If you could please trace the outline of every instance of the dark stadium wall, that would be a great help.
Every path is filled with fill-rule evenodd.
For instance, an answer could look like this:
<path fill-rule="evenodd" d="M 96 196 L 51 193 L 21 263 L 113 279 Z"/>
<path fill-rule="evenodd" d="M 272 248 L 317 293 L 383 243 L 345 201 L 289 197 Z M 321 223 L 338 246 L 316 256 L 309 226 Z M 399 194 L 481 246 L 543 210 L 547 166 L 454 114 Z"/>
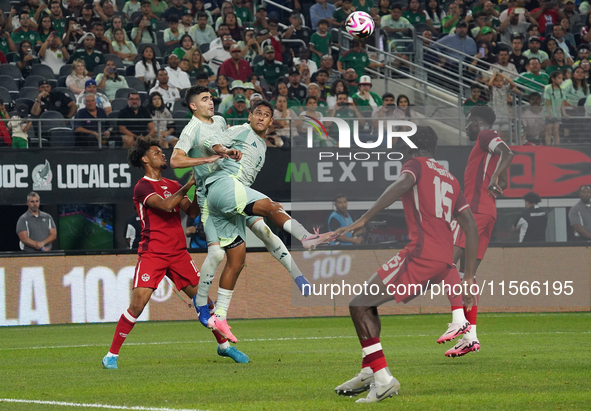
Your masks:
<path fill-rule="evenodd" d="M 0 258 L 0 318 L 0 325 L 16 325 L 100 322 L 115 322 L 129 303 L 137 254 L 117 255 L 29 257 Z M 283 267 L 267 253 L 248 253 L 245 268 L 238 281 L 229 315 L 229 319 L 334 316 L 347 316 L 350 296 L 339 293 L 331 297 L 331 290 L 336 294 L 337 288 L 349 284 L 353 292 L 365 282 L 377 268 L 376 261 L 388 261 L 398 250 L 358 250 L 354 251 L 333 251 L 295 252 L 294 257 L 313 285 L 315 294 L 322 289 L 324 295 L 315 295 L 306 299 L 301 296 Z M 484 285 L 478 311 L 504 312 L 590 311 L 590 278 L 591 252 L 588 247 L 490 248 L 478 272 L 478 283 Z M 195 320 L 195 312 L 176 297 L 168 284 L 164 280 L 140 320 Z M 420 296 L 407 305 L 389 303 L 379 310 L 384 314 L 449 313 L 449 304 L 446 295 L 433 295 L 425 290 L 426 295 Z M 197 266 L 201 266 L 206 254 L 192 254 Z M 216 296 L 217 280 L 210 294 Z"/>

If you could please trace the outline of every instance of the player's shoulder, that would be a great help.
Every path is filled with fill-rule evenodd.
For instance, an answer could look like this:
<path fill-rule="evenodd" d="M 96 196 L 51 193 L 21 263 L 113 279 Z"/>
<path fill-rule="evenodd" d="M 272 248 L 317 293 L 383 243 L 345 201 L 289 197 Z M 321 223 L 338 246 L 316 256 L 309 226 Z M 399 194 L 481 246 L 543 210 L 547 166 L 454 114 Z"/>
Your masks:
<path fill-rule="evenodd" d="M 477 139 L 480 140 L 491 140 L 496 138 L 500 136 L 498 134 L 496 131 L 492 130 L 482 130 L 478 135 Z"/>
<path fill-rule="evenodd" d="M 160 181 L 161 185 L 164 185 L 168 187 L 180 187 L 181 185 L 178 181 L 170 179 L 163 177 Z"/>
<path fill-rule="evenodd" d="M 227 124 L 225 118 L 219 115 L 214 115 L 212 118 L 214 122 L 215 123 L 223 125 L 225 128 Z"/>

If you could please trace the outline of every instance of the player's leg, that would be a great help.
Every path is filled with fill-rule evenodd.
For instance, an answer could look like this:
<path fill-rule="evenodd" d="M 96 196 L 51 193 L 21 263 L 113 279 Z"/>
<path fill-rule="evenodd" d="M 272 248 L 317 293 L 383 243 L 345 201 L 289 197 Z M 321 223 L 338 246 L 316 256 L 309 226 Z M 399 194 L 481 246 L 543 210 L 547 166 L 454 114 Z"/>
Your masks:
<path fill-rule="evenodd" d="M 437 343 L 444 343 L 452 340 L 461 335 L 466 333 L 470 328 L 470 324 L 465 315 L 461 293 L 457 294 L 453 292 L 454 286 L 460 285 L 461 281 L 457 268 L 454 266 L 448 268 L 439 275 L 433 278 L 431 282 L 433 284 L 439 284 L 442 280 L 445 287 L 449 287 L 447 295 L 450 303 L 452 314 L 452 322 L 448 324 L 448 330 L 437 339 Z"/>
<path fill-rule="evenodd" d="M 265 223 L 262 217 L 248 217 L 246 223 L 249 228 L 264 244 L 273 257 L 285 267 L 296 284 L 304 296 L 309 296 L 311 287 L 306 287 L 304 290 L 304 285 L 310 285 L 309 281 L 304 276 L 299 269 L 285 245 L 278 236 L 274 234 L 271 230 Z"/>
<path fill-rule="evenodd" d="M 554 145 L 556 145 L 556 146 L 560 145 L 560 124 L 562 123 L 555 123 L 554 125 L 553 123 L 554 133 Z"/>
<path fill-rule="evenodd" d="M 332 232 L 319 234 L 316 230 L 314 234 L 309 233 L 299 222 L 291 217 L 283 208 L 281 204 L 273 201 L 268 198 L 263 198 L 249 204 L 244 209 L 246 215 L 253 216 L 259 216 L 268 218 L 276 225 L 282 228 L 287 232 L 299 240 L 306 249 L 313 249 L 318 245 L 328 243 L 332 240 Z"/>
<path fill-rule="evenodd" d="M 546 146 L 550 146 L 552 141 L 552 124 L 546 124 L 545 128 L 546 128 L 545 140 Z"/>
<path fill-rule="evenodd" d="M 215 312 L 210 318 L 208 322 L 208 326 L 217 331 L 232 342 L 236 343 L 237 339 L 231 332 L 226 319 L 236 282 L 245 264 L 246 247 L 244 242 L 239 235 L 231 244 L 226 247 L 226 252 L 227 260 L 221 275 L 219 285 L 217 302 Z"/>
<path fill-rule="evenodd" d="M 142 287 L 138 287 L 133 290 L 129 307 L 121 316 L 117 324 L 111 346 L 107 354 L 102 361 L 103 367 L 107 369 L 117 369 L 117 361 L 120 349 L 126 338 L 134 327 L 138 317 L 140 316 L 144 308 L 149 301 L 154 289 Z"/>

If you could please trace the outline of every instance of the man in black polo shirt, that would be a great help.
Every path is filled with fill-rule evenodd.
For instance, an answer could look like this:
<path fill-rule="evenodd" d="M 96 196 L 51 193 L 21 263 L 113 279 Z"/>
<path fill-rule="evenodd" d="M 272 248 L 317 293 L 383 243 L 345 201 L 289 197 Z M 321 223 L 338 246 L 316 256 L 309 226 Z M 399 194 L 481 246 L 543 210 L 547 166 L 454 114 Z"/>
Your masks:
<path fill-rule="evenodd" d="M 305 100 L 307 96 L 307 86 L 301 83 L 301 75 L 298 69 L 294 67 L 290 70 L 288 78 L 289 79 L 288 88 L 288 95 L 290 99 L 299 101 L 302 105 Z"/>
<path fill-rule="evenodd" d="M 50 251 L 52 247 L 51 244 L 57 237 L 57 232 L 56 227 L 51 215 L 39 210 L 40 202 L 40 196 L 35 192 L 31 192 L 27 197 L 27 202 L 28 210 L 21 216 L 17 222 L 16 231 L 19 237 L 21 250 L 28 252 L 41 252 Z"/>
<path fill-rule="evenodd" d="M 66 118 L 72 118 L 76 113 L 77 107 L 74 101 L 61 91 L 52 91 L 52 87 L 47 80 L 41 80 L 38 84 L 39 95 L 34 104 L 31 110 L 31 114 L 36 117 L 47 111 L 56 111 L 61 113 Z"/>
<path fill-rule="evenodd" d="M 119 123 L 119 131 L 121 135 L 124 147 L 131 147 L 137 138 L 149 135 L 156 135 L 156 130 L 152 121 L 148 122 L 147 119 L 151 120 L 151 115 L 146 107 L 141 106 L 141 100 L 138 93 L 130 93 L 128 96 L 128 106 L 120 111 L 118 118 L 123 119 L 134 119 L 139 121 L 127 121 Z"/>

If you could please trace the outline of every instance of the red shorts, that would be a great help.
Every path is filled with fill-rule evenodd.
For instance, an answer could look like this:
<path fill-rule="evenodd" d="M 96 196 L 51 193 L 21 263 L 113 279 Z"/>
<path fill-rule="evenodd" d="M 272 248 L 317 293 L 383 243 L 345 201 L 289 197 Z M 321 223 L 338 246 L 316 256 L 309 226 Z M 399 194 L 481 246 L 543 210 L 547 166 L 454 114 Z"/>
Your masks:
<path fill-rule="evenodd" d="M 199 271 L 188 252 L 186 251 L 175 255 L 166 255 L 150 253 L 143 253 L 139 255 L 134 277 L 133 288 L 142 287 L 156 289 L 166 274 L 173 282 L 178 290 L 190 285 L 194 286 L 199 283 Z"/>
<path fill-rule="evenodd" d="M 406 303 L 418 296 L 421 291 L 424 291 L 433 284 L 437 284 L 444 280 L 452 284 L 460 282 L 460 278 L 456 268 L 443 262 L 416 258 L 409 259 L 412 250 L 404 249 L 380 268 L 377 272 L 383 282 L 388 288 L 390 295 L 394 292 L 394 296 L 397 303 L 403 302 Z M 449 274 L 453 277 L 448 278 Z M 417 287 L 420 283 L 421 287 Z"/>
<path fill-rule="evenodd" d="M 478 248 L 477 259 L 482 260 L 488 247 L 493 228 L 496 220 L 491 216 L 487 214 L 474 213 L 475 220 L 478 228 Z M 459 225 L 454 219 L 456 227 L 453 228 L 454 240 L 454 246 L 465 248 L 465 236 Z"/>

